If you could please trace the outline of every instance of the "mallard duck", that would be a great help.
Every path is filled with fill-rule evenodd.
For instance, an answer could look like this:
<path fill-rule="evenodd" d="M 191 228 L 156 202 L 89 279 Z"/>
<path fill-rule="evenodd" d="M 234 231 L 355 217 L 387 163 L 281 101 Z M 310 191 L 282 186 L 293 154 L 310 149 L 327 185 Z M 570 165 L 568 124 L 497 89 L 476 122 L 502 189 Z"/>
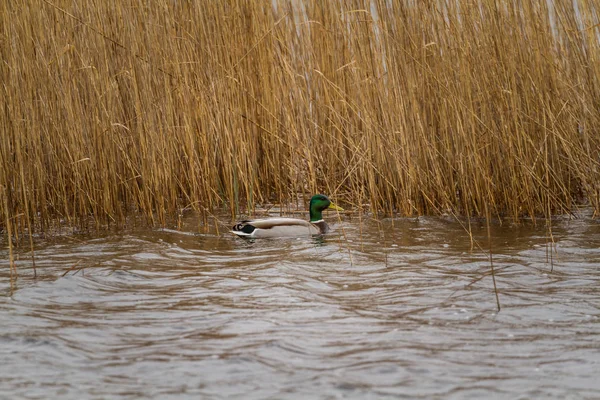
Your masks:
<path fill-rule="evenodd" d="M 307 236 L 328 233 L 329 227 L 323 218 L 322 213 L 325 209 L 343 210 L 342 208 L 332 203 L 328 197 L 321 194 L 317 194 L 312 197 L 309 205 L 310 221 L 292 218 L 273 218 L 250 220 L 244 220 L 234 226 L 232 232 L 240 237 L 257 238 L 271 238 L 301 236 Z"/>

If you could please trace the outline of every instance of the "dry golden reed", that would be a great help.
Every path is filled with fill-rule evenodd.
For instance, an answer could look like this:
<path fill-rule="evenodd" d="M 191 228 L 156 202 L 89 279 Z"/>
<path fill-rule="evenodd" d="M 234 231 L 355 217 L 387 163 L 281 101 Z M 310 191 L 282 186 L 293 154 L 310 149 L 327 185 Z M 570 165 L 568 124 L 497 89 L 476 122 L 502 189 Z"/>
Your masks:
<path fill-rule="evenodd" d="M 600 5 L 592 0 L 521 1 L 473 0 L 390 1 L 254 0 L 225 1 L 133 0 L 119 2 L 44 0 L 37 2 L 4 1 L 0 6 L 0 130 L 0 226 L 8 235 L 48 229 L 57 219 L 75 227 L 92 219 L 97 225 L 122 224 L 128 215 L 144 215 L 150 223 L 161 223 L 183 208 L 205 212 L 227 204 L 232 213 L 265 201 L 285 201 L 298 194 L 327 193 L 352 207 L 368 203 L 373 210 L 409 215 L 445 213 L 505 217 L 542 216 L 568 212 L 578 203 L 587 202 L 600 211 Z"/>

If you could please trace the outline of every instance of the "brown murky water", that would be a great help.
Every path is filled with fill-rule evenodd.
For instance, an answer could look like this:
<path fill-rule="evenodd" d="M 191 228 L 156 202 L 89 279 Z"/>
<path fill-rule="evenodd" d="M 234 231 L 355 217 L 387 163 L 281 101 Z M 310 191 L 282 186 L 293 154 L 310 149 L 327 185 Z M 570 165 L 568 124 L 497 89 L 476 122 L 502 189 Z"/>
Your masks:
<path fill-rule="evenodd" d="M 169 231 L 139 231 L 101 237 L 65 237 L 37 244 L 38 278 L 34 280 L 24 258 L 19 262 L 21 274 L 14 292 L 10 290 L 6 249 L 0 252 L 0 397 L 27 399 L 57 398 L 66 399 L 95 398 L 318 399 L 596 399 L 600 398 L 600 225 L 586 217 L 553 223 L 557 251 L 551 273 L 545 226 L 494 226 L 492 234 L 501 310 L 498 314 L 486 254 L 470 250 L 470 240 L 457 222 L 436 218 L 385 220 L 381 222 L 346 220 L 337 224 L 335 232 L 323 239 L 266 240 L 250 242 L 225 234 L 194 235 Z M 485 244 L 485 226 L 475 226 L 474 233 Z"/>

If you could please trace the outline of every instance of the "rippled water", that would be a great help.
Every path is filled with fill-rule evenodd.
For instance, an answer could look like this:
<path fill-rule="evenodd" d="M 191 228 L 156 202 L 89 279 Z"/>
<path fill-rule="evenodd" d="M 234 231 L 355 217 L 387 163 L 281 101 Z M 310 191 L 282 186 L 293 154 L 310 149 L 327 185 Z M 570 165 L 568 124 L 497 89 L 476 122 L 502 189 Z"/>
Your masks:
<path fill-rule="evenodd" d="M 335 232 L 323 239 L 258 240 L 253 243 L 222 233 L 196 235 L 167 231 L 138 231 L 99 237 L 64 237 L 37 244 L 38 279 L 33 279 L 26 253 L 20 254 L 20 276 L 14 288 L 10 289 L 6 249 L 0 251 L 0 398 L 85 398 L 328 399 L 484 399 L 600 399 L 600 225 L 589 218 L 553 223 L 557 251 L 550 265 L 545 226 L 493 226 L 493 249 L 501 311 L 497 311 L 487 254 L 471 247 L 469 238 L 459 223 L 437 218 L 372 221 L 347 220 L 337 223 Z M 475 238 L 487 246 L 486 228 L 474 226 Z"/>

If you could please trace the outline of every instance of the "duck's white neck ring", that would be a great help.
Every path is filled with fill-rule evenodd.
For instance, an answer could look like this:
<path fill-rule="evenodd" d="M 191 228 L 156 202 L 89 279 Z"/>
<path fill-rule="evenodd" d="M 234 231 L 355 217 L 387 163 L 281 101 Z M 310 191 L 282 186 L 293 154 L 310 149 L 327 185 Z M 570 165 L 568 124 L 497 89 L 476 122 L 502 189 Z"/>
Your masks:
<path fill-rule="evenodd" d="M 319 219 L 321 220 L 311 221 L 310 222 L 314 224 L 324 222 L 324 219 Z"/>

